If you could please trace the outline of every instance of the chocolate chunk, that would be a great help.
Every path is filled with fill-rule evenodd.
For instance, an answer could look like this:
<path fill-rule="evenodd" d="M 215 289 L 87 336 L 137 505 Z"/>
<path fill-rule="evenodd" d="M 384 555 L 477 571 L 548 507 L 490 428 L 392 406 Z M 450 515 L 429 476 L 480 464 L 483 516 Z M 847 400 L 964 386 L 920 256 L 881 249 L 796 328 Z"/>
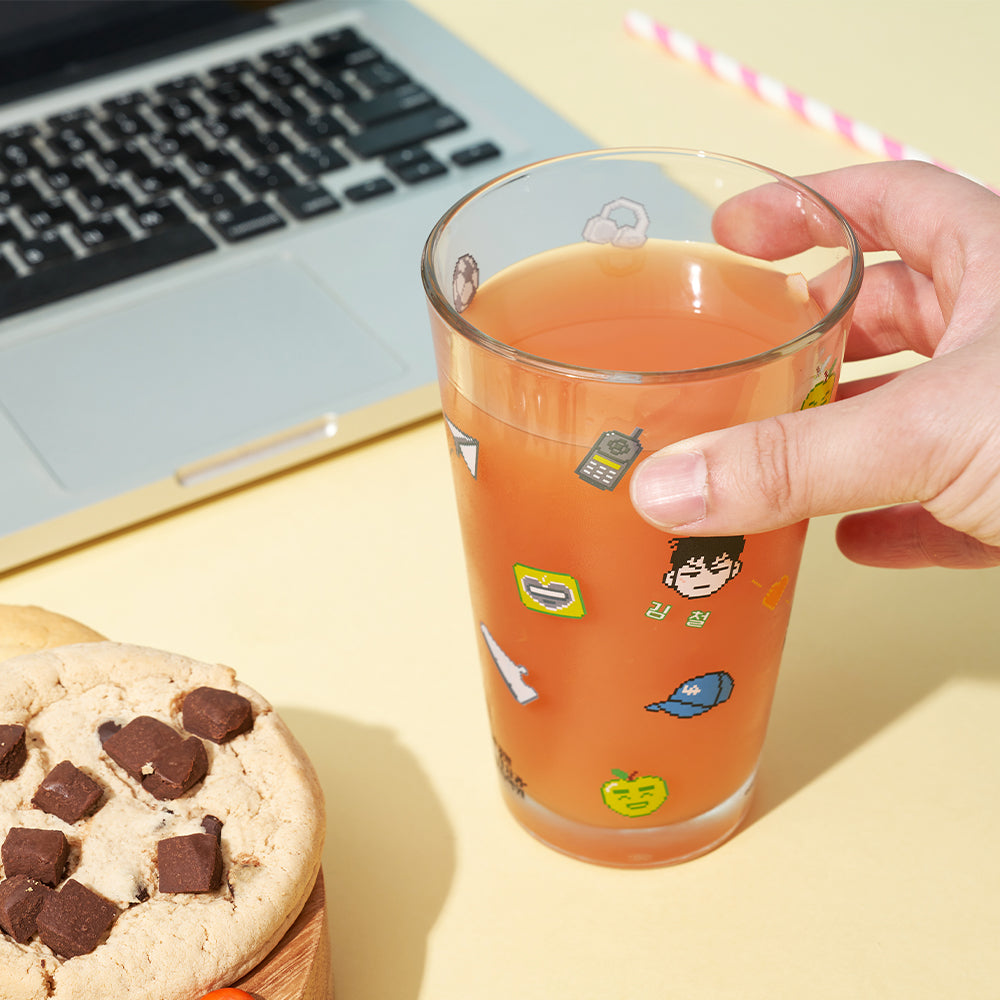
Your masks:
<path fill-rule="evenodd" d="M 214 836 L 217 840 L 221 840 L 221 833 L 223 825 L 222 821 L 216 817 L 211 815 L 206 815 L 201 822 L 202 827 L 205 832 Z"/>
<path fill-rule="evenodd" d="M 38 914 L 46 898 L 54 892 L 51 888 L 23 874 L 17 874 L 0 882 L 0 928 L 20 944 L 27 944 L 37 933 L 36 923 Z"/>
<path fill-rule="evenodd" d="M 40 940 L 57 954 L 65 958 L 71 958 L 92 952 L 113 924 L 118 914 L 117 908 L 106 899 L 73 879 L 69 879 L 59 891 L 48 894 L 37 916 L 37 929 Z"/>
<path fill-rule="evenodd" d="M 71 824 L 95 812 L 100 804 L 102 789 L 95 781 L 67 760 L 56 765 L 42 781 L 32 799 L 33 805 Z"/>
<path fill-rule="evenodd" d="M 139 716 L 115 733 L 108 735 L 103 744 L 103 750 L 133 778 L 141 783 L 149 793 L 160 799 L 172 799 L 181 796 L 205 777 L 208 767 L 207 754 L 203 744 L 194 736 L 186 739 L 169 725 L 149 716 Z"/>
<path fill-rule="evenodd" d="M 54 886 L 63 878 L 69 854 L 69 843 L 61 831 L 53 830 L 15 827 L 9 830 L 0 851 L 5 873 L 8 878 L 21 874 L 29 876 L 35 880 Z"/>
<path fill-rule="evenodd" d="M 99 740 L 102 746 L 104 745 L 109 738 L 121 730 L 122 727 L 116 722 L 110 720 L 100 724 L 97 731 Z"/>
<path fill-rule="evenodd" d="M 27 754 L 25 739 L 25 727 L 18 725 L 0 725 L 0 780 L 11 780 L 15 778 L 26 760 Z"/>
<path fill-rule="evenodd" d="M 196 737 L 192 736 L 157 752 L 152 761 L 153 772 L 142 779 L 142 786 L 158 799 L 167 800 L 178 798 L 203 779 L 208 771 L 208 759 L 204 744 Z"/>
<path fill-rule="evenodd" d="M 183 741 L 180 734 L 164 722 L 149 716 L 139 716 L 115 733 L 108 736 L 103 742 L 103 751 L 134 779 L 141 782 L 144 777 L 152 772 L 152 761 L 156 754 Z"/>
<path fill-rule="evenodd" d="M 222 860 L 219 840 L 210 833 L 198 833 L 170 838 L 159 841 L 157 847 L 157 859 L 160 892 L 180 893 L 196 893 L 214 891 L 220 887 L 222 879 Z"/>
<path fill-rule="evenodd" d="M 200 686 L 188 693 L 183 702 L 182 715 L 184 728 L 190 732 L 219 744 L 226 742 L 236 736 L 251 730 L 253 726 L 252 706 L 248 699 L 231 691 Z"/>

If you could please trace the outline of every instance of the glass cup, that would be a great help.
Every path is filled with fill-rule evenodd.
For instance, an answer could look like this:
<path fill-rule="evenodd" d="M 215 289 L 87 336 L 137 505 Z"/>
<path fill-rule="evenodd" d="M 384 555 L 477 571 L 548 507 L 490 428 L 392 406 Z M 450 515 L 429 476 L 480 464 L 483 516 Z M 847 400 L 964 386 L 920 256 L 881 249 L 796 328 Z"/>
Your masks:
<path fill-rule="evenodd" d="M 834 394 L 863 265 L 856 237 L 838 210 L 806 186 L 775 171 L 730 157 L 676 148 L 591 151 L 524 166 L 477 189 L 449 210 L 427 238 L 422 264 L 495 756 L 503 798 L 518 822 L 545 844 L 579 859 L 626 868 L 670 864 L 701 855 L 730 837 L 747 812 L 762 750 L 807 524 L 766 533 L 713 538 L 671 537 L 643 522 L 629 502 L 628 479 L 644 456 L 690 435 L 828 402 Z"/>

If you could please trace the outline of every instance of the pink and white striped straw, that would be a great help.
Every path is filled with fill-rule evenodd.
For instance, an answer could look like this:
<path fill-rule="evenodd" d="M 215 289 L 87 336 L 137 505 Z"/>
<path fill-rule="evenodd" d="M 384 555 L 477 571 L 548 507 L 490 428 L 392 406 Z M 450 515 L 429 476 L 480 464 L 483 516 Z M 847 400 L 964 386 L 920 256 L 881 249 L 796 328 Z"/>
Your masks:
<path fill-rule="evenodd" d="M 633 35 L 661 46 L 678 58 L 700 65 L 721 80 L 748 90 L 766 103 L 790 111 L 817 128 L 840 135 L 864 151 L 893 160 L 919 160 L 931 163 L 955 173 L 960 172 L 925 153 L 893 138 L 773 79 L 741 64 L 729 56 L 711 49 L 687 35 L 656 21 L 645 13 L 633 9 L 625 15 L 625 27 Z"/>

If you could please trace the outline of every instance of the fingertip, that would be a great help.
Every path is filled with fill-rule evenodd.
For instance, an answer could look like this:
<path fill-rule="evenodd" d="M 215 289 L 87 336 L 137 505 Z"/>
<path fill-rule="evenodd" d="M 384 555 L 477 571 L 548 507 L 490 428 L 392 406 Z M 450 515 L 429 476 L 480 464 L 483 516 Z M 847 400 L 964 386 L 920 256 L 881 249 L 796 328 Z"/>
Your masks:
<path fill-rule="evenodd" d="M 630 481 L 630 498 L 638 514 L 651 525 L 665 531 L 691 526 L 704 519 L 707 511 L 707 463 L 701 452 L 656 452 L 638 466 Z"/>
<path fill-rule="evenodd" d="M 935 567 L 963 569 L 988 568 L 1000 565 L 1000 547 L 987 545 L 967 534 L 942 524 L 917 502 L 845 515 L 838 524 L 835 537 L 838 547 L 847 558 L 862 565 L 883 568 L 920 568 Z"/>

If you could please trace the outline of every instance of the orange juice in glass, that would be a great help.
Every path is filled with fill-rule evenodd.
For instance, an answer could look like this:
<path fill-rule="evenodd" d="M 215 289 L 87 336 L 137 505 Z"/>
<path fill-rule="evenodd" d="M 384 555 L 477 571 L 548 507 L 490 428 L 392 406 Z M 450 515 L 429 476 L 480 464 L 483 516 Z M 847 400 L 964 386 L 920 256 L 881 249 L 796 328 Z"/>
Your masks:
<path fill-rule="evenodd" d="M 644 455 L 696 433 L 827 402 L 833 395 L 863 265 L 855 237 L 837 210 L 808 188 L 774 171 L 733 158 L 683 150 L 638 149 L 585 153 L 524 167 L 475 191 L 443 216 L 428 240 L 422 261 L 496 764 L 505 801 L 518 822 L 546 844 L 580 859 L 626 867 L 664 865 L 697 856 L 727 839 L 746 814 L 762 748 L 806 529 L 805 523 L 759 535 L 670 537 L 640 520 L 628 498 L 628 478 Z M 748 225 L 761 227 L 760 246 L 782 247 L 781 260 L 749 257 L 723 245 L 714 233 L 745 232 Z"/>

